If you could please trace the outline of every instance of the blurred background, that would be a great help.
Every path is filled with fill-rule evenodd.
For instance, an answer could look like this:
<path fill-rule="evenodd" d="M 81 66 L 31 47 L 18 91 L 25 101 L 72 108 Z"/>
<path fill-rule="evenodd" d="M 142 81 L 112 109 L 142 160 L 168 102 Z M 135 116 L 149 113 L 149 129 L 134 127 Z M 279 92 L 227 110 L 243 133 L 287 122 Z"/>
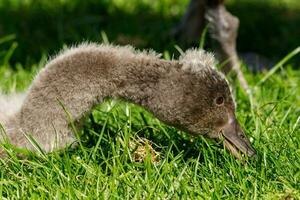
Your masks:
<path fill-rule="evenodd" d="M 167 51 L 170 56 L 178 54 L 174 44 L 183 48 L 189 48 L 183 45 L 172 36 L 171 31 L 179 22 L 189 4 L 189 0 L 75 0 L 0 0 L 0 58 L 4 56 L 9 58 L 4 59 L 14 66 L 18 62 L 25 68 L 29 68 L 33 64 L 39 62 L 43 56 L 47 56 L 59 51 L 63 46 L 88 41 L 102 42 L 107 41 L 117 44 L 131 44 L 139 48 L 151 48 L 162 53 Z M 265 58 L 271 62 L 276 62 L 295 48 L 300 45 L 300 0 L 226 0 L 225 4 L 227 9 L 240 20 L 240 25 L 237 43 L 237 49 L 239 53 L 246 53 L 250 52 Z M 295 58 L 291 60 L 294 68 L 300 68 L 299 59 Z M 210 49 L 209 40 L 205 48 Z M 6 54 L 9 49 L 10 55 Z"/>

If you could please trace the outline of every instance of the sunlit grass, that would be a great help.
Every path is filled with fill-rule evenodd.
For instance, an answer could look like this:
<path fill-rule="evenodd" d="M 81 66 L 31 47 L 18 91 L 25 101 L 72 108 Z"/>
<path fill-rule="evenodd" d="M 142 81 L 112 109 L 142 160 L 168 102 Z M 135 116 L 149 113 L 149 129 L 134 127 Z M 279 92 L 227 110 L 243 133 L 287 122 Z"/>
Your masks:
<path fill-rule="evenodd" d="M 140 107 L 124 102 L 109 100 L 97 107 L 86 121 L 84 127 L 80 132 L 82 145 L 76 148 L 69 148 L 46 155 L 40 154 L 34 154 L 25 159 L 19 159 L 13 151 L 8 158 L 0 160 L 0 194 L 2 198 L 24 198 L 35 199 L 52 198 L 63 199 L 67 198 L 116 199 L 194 199 L 198 198 L 211 199 L 279 199 L 290 197 L 297 199 L 300 195 L 300 133 L 299 129 L 300 117 L 300 71 L 284 65 L 280 67 L 273 74 L 265 73 L 253 75 L 246 71 L 246 76 L 253 91 L 253 100 L 252 104 L 248 96 L 237 86 L 233 88 L 237 103 L 237 115 L 258 153 L 256 158 L 247 160 L 243 162 L 237 160 L 223 149 L 222 145 L 213 142 L 202 137 L 194 138 L 171 127 L 164 125 Z M 21 65 L 11 66 L 2 59 L 0 63 L 0 88 L 7 93 L 25 90 L 29 85 L 37 71 L 44 64 L 45 58 L 38 64 L 33 66 L 31 71 L 24 70 Z M 130 148 L 130 143 L 141 137 L 148 139 L 149 143 L 145 145 L 147 155 L 142 162 L 136 162 L 133 156 L 135 149 Z M 151 156 L 151 147 L 160 155 L 155 163 Z M 170 56 L 166 50 L 165 55 Z"/>

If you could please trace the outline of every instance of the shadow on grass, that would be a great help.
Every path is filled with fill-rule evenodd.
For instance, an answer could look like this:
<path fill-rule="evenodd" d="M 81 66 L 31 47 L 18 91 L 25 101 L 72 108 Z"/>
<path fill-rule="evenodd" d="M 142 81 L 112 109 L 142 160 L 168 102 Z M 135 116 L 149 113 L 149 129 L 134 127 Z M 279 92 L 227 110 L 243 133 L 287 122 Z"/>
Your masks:
<path fill-rule="evenodd" d="M 89 0 L 87 1 L 67 1 L 69 4 L 63 4 L 55 1 L 48 4 L 43 1 L 32 1 L 29 5 L 23 4 L 16 6 L 13 5 L 12 1 L 5 1 L 0 8 L 0 37 L 10 34 L 16 34 L 16 40 L 19 45 L 12 59 L 12 62 L 20 62 L 30 64 L 38 61 L 43 53 L 52 54 L 60 49 L 63 44 L 68 45 L 84 41 L 102 41 L 101 35 L 101 31 L 105 31 L 110 42 L 121 44 L 132 44 L 140 48 L 150 47 L 158 50 L 165 49 L 168 45 L 173 47 L 170 37 L 168 37 L 169 31 L 177 19 L 166 16 L 160 12 L 154 12 L 148 5 L 141 3 L 137 5 L 137 11 L 129 12 L 109 3 L 109 1 L 101 1 Z"/>
<path fill-rule="evenodd" d="M 228 9 L 240 19 L 240 26 L 238 40 L 238 49 L 243 52 L 250 51 L 256 52 L 267 57 L 278 60 L 278 57 L 282 57 L 300 45 L 300 30 L 299 26 L 300 22 L 300 6 L 299 2 L 297 7 L 291 8 L 279 1 L 269 1 L 271 0 L 263 1 L 244 0 L 240 2 L 235 2 L 228 5 Z M 296 60 L 300 62 L 300 59 Z"/>
<path fill-rule="evenodd" d="M 116 152 L 116 147 L 120 146 L 119 141 L 133 141 L 138 138 L 145 138 L 151 143 L 152 148 L 161 154 L 161 158 L 164 159 L 169 153 L 173 157 L 171 159 L 178 156 L 186 162 L 191 159 L 200 161 L 200 163 L 211 162 L 217 165 L 222 165 L 223 162 L 229 158 L 234 160 L 234 157 L 223 156 L 225 155 L 221 144 L 217 144 L 213 141 L 206 139 L 202 136 L 198 137 L 193 137 L 186 133 L 179 131 L 174 128 L 161 123 L 155 119 L 152 115 L 140 107 L 130 104 L 130 116 L 126 116 L 123 109 L 124 104 L 121 103 L 114 108 L 112 112 L 105 113 L 101 112 L 99 116 L 99 110 L 90 115 L 83 127 L 83 133 L 81 139 L 85 147 L 94 151 L 96 146 L 98 152 L 96 162 L 102 163 L 109 158 L 115 157 L 113 152 Z M 128 143 L 126 148 L 123 146 L 121 155 L 129 162 L 131 161 L 124 149 L 129 147 Z M 101 138 L 98 148 L 99 137 Z M 131 138 L 126 140 L 126 137 Z"/>
<path fill-rule="evenodd" d="M 101 35 L 101 31 L 105 31 L 110 41 L 117 44 L 132 44 L 139 48 L 152 48 L 160 52 L 165 50 L 169 50 L 171 54 L 176 52 L 174 45 L 176 42 L 170 35 L 170 31 L 174 25 L 178 22 L 185 8 L 187 2 L 171 1 L 166 1 L 164 9 L 159 7 L 155 9 L 151 5 L 151 1 L 140 1 L 132 0 L 135 9 L 126 9 L 107 0 L 98 1 L 94 0 L 80 1 L 76 0 L 72 1 L 41 1 L 27 1 L 30 3 L 18 3 L 18 1 L 6 0 L 2 0 L 0 6 L 0 38 L 9 34 L 16 34 L 16 41 L 19 46 L 13 56 L 11 62 L 20 62 L 27 65 L 34 63 L 40 60 L 42 54 L 52 55 L 60 49 L 64 43 L 68 45 L 88 40 L 89 41 L 102 41 Z M 291 9 L 286 7 L 275 5 L 273 1 L 254 1 L 244 0 L 242 1 L 228 3 L 228 9 L 240 18 L 241 23 L 240 32 L 238 40 L 238 49 L 243 52 L 247 52 L 251 51 L 268 57 L 274 59 L 284 56 L 288 52 L 300 45 L 300 30 L 298 27 L 300 23 L 300 7 Z M 161 6 L 164 4 L 159 2 L 158 5 Z"/>

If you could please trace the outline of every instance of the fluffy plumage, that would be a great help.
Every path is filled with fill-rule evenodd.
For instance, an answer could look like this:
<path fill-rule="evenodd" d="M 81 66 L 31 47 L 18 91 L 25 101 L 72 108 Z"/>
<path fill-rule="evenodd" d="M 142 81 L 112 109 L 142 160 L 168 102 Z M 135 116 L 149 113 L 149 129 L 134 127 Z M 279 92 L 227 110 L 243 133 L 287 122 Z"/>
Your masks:
<path fill-rule="evenodd" d="M 25 93 L 16 93 L 18 94 L 14 94 L 8 95 L 0 94 L 0 122 L 3 122 L 13 115 L 18 111 L 19 111 L 23 102 L 25 97 Z"/>
<path fill-rule="evenodd" d="M 195 134 L 207 134 L 211 137 L 219 137 L 219 127 L 228 121 L 227 110 L 234 112 L 234 105 L 228 84 L 224 76 L 214 69 L 215 62 L 212 55 L 200 50 L 189 50 L 177 60 L 168 61 L 159 58 L 159 54 L 152 51 L 146 51 L 140 52 L 129 46 L 124 47 L 108 45 L 88 44 L 83 44 L 63 51 L 49 61 L 44 68 L 36 76 L 25 97 L 19 98 L 10 98 L 10 105 L 17 105 L 10 109 L 5 109 L 8 98 L 1 99 L 0 120 L 5 127 L 8 139 L 12 144 L 22 148 L 35 150 L 23 134 L 31 134 L 47 153 L 58 148 L 62 148 L 74 142 L 75 138 L 71 130 L 65 113 L 61 104 L 70 112 L 76 123 L 89 114 L 93 107 L 102 102 L 105 97 L 121 98 L 143 106 L 164 122 L 183 129 Z M 225 105 L 221 107 L 215 105 L 215 99 L 220 96 L 225 99 Z"/>

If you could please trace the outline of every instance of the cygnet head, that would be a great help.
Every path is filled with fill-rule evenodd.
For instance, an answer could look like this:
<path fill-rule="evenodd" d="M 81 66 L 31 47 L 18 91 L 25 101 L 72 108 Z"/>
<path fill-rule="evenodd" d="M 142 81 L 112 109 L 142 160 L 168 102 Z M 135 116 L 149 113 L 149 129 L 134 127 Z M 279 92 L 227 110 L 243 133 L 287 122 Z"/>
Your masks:
<path fill-rule="evenodd" d="M 179 60 L 182 68 L 186 76 L 182 78 L 178 84 L 184 92 L 183 100 L 180 105 L 181 109 L 174 117 L 178 123 L 179 126 L 195 135 L 201 134 L 217 140 L 224 140 L 225 147 L 234 155 L 239 158 L 241 152 L 251 157 L 255 154 L 255 152 L 235 116 L 235 103 L 228 83 L 224 75 L 219 72 L 215 69 L 215 60 L 212 54 L 199 50 L 188 50 Z"/>

